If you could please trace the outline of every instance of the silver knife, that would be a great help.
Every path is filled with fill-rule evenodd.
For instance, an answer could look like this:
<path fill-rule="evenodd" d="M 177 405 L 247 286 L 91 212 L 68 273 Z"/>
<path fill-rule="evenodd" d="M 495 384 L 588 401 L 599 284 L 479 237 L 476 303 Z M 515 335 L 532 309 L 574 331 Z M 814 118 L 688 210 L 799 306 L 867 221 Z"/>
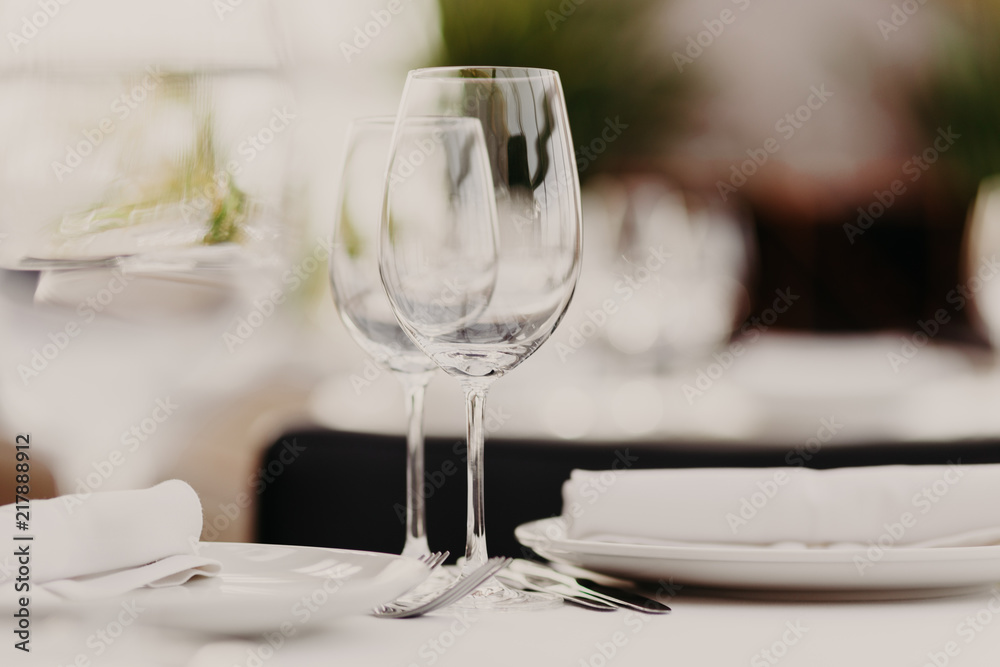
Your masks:
<path fill-rule="evenodd" d="M 620 607 L 597 596 L 592 596 L 576 590 L 569 586 L 553 581 L 540 581 L 535 577 L 506 570 L 495 575 L 498 580 L 509 586 L 523 590 L 554 594 L 570 603 L 590 609 L 600 611 L 615 611 Z"/>
<path fill-rule="evenodd" d="M 622 607 L 647 613 L 662 614 L 670 613 L 670 607 L 650 598 L 633 592 L 599 584 L 589 579 L 580 579 L 562 573 L 542 564 L 522 559 L 517 559 L 508 566 L 508 571 L 514 572 L 565 585 L 578 592 L 584 592 L 589 596 L 605 600 Z"/>

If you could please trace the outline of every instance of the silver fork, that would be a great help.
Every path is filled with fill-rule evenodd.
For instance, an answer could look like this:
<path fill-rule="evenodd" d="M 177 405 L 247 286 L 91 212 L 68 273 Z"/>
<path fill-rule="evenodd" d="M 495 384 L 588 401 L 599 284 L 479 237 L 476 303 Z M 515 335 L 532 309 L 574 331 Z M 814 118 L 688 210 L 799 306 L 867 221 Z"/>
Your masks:
<path fill-rule="evenodd" d="M 433 577 L 429 577 L 420 584 L 394 599 L 390 604 L 397 606 L 413 606 L 435 595 L 440 591 L 453 579 L 449 577 L 446 582 L 434 581 Z M 433 574 L 436 569 L 451 555 L 449 551 L 426 553 L 415 558 L 417 561 L 427 566 L 429 574 Z"/>
<path fill-rule="evenodd" d="M 386 604 L 376 608 L 372 612 L 375 616 L 389 618 L 408 618 L 422 615 L 452 603 L 466 596 L 491 577 L 509 564 L 512 559 L 507 557 L 495 557 L 487 560 L 483 565 L 466 575 L 461 577 L 438 593 L 435 597 L 419 604 L 412 605 L 396 602 Z"/>
<path fill-rule="evenodd" d="M 426 564 L 430 571 L 434 570 L 445 561 L 450 554 L 449 550 L 442 552 L 434 552 L 422 555 L 417 558 L 418 561 Z"/>

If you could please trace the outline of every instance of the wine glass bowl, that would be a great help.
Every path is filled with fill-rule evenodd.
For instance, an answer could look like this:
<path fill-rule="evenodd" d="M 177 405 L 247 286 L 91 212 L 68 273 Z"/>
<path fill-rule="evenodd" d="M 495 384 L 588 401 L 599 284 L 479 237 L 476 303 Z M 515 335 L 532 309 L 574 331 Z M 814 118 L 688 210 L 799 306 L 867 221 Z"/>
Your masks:
<path fill-rule="evenodd" d="M 348 132 L 348 149 L 342 176 L 330 268 L 330 274 L 335 303 L 346 327 L 355 342 L 379 364 L 391 370 L 407 373 L 418 373 L 437 368 L 400 328 L 387 300 L 380 278 L 377 257 L 377 240 L 384 180 L 382 176 L 388 154 L 395 119 L 391 117 L 374 117 L 354 120 Z"/>
<path fill-rule="evenodd" d="M 450 374 L 476 376 L 499 376 L 515 367 L 545 342 L 565 313 L 578 275 L 581 246 L 579 186 L 557 72 L 526 68 L 432 68 L 410 72 L 400 111 L 400 142 L 395 146 L 392 170 L 407 163 L 412 155 L 405 127 L 416 119 L 431 123 L 429 114 L 474 121 L 482 130 L 496 210 L 496 240 L 499 259 L 494 277 L 486 248 L 473 248 L 461 238 L 454 239 L 451 250 L 460 242 L 463 263 L 442 260 L 443 271 L 434 282 L 445 296 L 468 307 L 473 319 L 438 319 L 432 308 L 419 313 L 411 311 L 408 293 L 413 287 L 389 290 L 391 300 L 398 295 L 397 312 L 405 328 L 425 351 Z M 394 172 L 388 182 L 385 214 L 393 227 L 395 212 L 412 206 L 393 186 Z M 388 267 L 390 281 L 402 280 L 395 272 L 401 260 L 383 255 L 383 268 Z M 471 225 L 485 236 L 486 223 Z M 456 228 L 442 225 L 442 236 Z M 430 248 L 434 243 L 425 237 L 421 242 Z M 483 298 L 471 296 L 478 286 Z"/>

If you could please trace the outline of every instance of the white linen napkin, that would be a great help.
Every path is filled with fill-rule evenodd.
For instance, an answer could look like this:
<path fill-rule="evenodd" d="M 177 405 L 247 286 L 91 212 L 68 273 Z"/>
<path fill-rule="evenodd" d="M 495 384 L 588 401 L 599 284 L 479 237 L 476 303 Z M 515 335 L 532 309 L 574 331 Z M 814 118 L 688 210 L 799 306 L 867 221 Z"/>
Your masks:
<path fill-rule="evenodd" d="M 171 480 L 143 490 L 92 493 L 88 496 L 69 496 L 29 502 L 28 531 L 16 530 L 16 505 L 0 506 L 0 534 L 10 531 L 10 539 L 4 542 L 14 548 L 13 566 L 0 567 L 0 586 L 5 588 L 19 575 L 17 549 L 27 549 L 31 584 L 68 599 L 92 599 L 115 596 L 136 588 L 179 585 L 196 576 L 214 576 L 222 567 L 218 561 L 196 555 L 196 550 L 202 527 L 202 508 L 196 492 L 184 481 Z M 32 540 L 14 540 L 14 538 L 31 536 Z"/>
<path fill-rule="evenodd" d="M 576 539 L 667 544 L 712 544 L 799 547 L 853 547 L 865 545 L 925 547 L 1000 544 L 1000 464 L 970 465 L 955 464 L 943 466 L 879 466 L 817 470 L 802 468 L 741 468 L 593 471 L 574 470 L 563 488 L 563 515 L 567 521 L 567 536 Z"/>

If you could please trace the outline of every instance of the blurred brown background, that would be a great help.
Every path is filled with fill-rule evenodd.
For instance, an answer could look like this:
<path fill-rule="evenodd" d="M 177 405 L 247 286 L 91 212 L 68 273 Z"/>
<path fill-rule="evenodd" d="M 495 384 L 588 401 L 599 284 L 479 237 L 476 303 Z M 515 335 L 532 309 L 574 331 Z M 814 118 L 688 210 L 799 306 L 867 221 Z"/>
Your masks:
<path fill-rule="evenodd" d="M 776 289 L 790 288 L 802 301 L 777 326 L 790 329 L 844 332 L 911 328 L 944 306 L 947 292 L 963 281 L 961 259 L 964 224 L 979 181 L 1000 169 L 1000 54 L 995 37 L 1000 26 L 1000 11 L 993 2 L 918 3 L 842 2 L 635 0 L 560 4 L 536 0 L 470 6 L 457 0 L 440 0 L 443 45 L 437 63 L 480 62 L 528 63 L 561 71 L 579 157 L 609 118 L 618 118 L 629 127 L 580 171 L 584 184 L 603 175 L 653 174 L 703 197 L 746 208 L 752 217 L 759 254 L 751 313 L 767 306 Z M 942 338 L 982 342 L 963 308 L 942 332 Z M 947 130 L 958 138 L 933 144 Z M 768 138 L 778 150 L 762 151 Z"/>

